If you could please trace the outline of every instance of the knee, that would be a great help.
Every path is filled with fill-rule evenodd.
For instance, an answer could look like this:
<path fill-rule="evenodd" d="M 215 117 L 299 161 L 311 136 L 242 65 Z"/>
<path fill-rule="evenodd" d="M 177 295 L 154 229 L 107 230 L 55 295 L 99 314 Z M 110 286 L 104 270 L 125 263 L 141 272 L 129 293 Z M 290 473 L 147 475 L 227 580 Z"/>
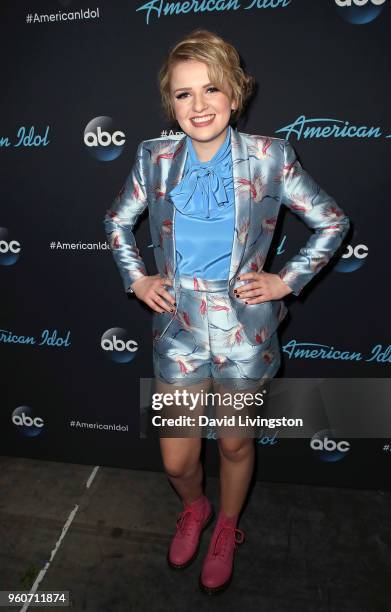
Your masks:
<path fill-rule="evenodd" d="M 196 471 L 197 467 L 197 461 L 193 460 L 189 460 L 189 458 L 183 458 L 172 456 L 174 457 L 164 458 L 164 469 L 168 476 L 175 478 L 185 478 L 190 476 Z"/>
<path fill-rule="evenodd" d="M 219 438 L 219 449 L 221 454 L 227 459 L 234 462 L 239 462 L 250 455 L 254 452 L 254 443 L 253 439 L 235 439 Z"/>

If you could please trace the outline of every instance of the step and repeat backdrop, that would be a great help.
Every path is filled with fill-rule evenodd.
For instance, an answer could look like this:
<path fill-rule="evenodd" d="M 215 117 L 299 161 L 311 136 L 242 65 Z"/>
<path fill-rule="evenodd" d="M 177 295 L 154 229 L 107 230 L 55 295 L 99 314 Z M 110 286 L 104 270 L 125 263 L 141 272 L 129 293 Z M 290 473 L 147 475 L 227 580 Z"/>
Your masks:
<path fill-rule="evenodd" d="M 350 232 L 330 265 L 316 275 L 299 297 L 284 298 L 290 312 L 279 327 L 283 363 L 278 378 L 320 380 L 349 379 L 352 387 L 362 379 L 381 385 L 390 377 L 391 356 L 389 267 L 391 106 L 389 85 L 391 4 L 388 0 L 194 0 L 170 2 L 164 0 L 67 1 L 7 2 L 0 7 L 1 90 L 0 154 L 1 192 L 0 243 L 1 317 L 0 325 L 1 377 L 1 454 L 70 462 L 162 471 L 158 441 L 140 435 L 140 379 L 152 379 L 152 312 L 134 296 L 126 295 L 104 231 L 103 217 L 131 171 L 139 142 L 164 135 L 183 136 L 173 124 L 168 126 L 160 106 L 157 74 L 167 50 L 193 29 L 201 27 L 218 33 L 238 48 L 246 70 L 257 78 L 257 92 L 246 116 L 235 127 L 241 132 L 289 139 L 304 166 L 351 218 Z M 379 413 L 375 393 L 358 416 L 362 435 L 338 437 L 319 418 L 311 436 L 286 439 L 278 428 L 261 431 L 258 442 L 257 479 L 371 488 L 390 488 L 391 428 L 387 411 Z M 265 270 L 275 272 L 304 245 L 312 231 L 283 206 Z M 147 214 L 142 215 L 134 231 L 149 274 L 156 274 Z M 208 473 L 218 473 L 217 443 L 212 434 L 204 443 Z M 312 391 L 302 396 L 307 414 L 320 409 Z M 355 420 L 355 401 L 346 407 Z"/>

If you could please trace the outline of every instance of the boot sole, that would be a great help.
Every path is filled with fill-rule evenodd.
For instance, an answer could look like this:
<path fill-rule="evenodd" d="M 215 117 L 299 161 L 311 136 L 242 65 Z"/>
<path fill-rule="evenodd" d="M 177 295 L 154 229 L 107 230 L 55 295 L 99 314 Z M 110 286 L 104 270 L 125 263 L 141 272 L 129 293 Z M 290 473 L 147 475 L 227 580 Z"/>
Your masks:
<path fill-rule="evenodd" d="M 226 582 L 221 585 L 217 587 L 208 587 L 203 584 L 201 579 L 201 575 L 200 574 L 199 581 L 199 586 L 202 592 L 206 594 L 211 596 L 220 594 L 226 590 L 231 583 L 232 582 L 233 574 L 233 570 L 232 568 L 232 572 L 229 578 Z"/>
<path fill-rule="evenodd" d="M 215 513 L 212 505 L 212 510 L 207 520 L 200 533 L 198 544 L 196 549 L 192 557 L 188 561 L 183 564 L 174 564 L 169 558 L 169 549 L 166 556 L 168 565 L 173 569 L 178 570 L 184 569 L 191 565 L 197 557 L 199 552 L 200 544 L 203 533 L 207 528 L 215 517 Z"/>

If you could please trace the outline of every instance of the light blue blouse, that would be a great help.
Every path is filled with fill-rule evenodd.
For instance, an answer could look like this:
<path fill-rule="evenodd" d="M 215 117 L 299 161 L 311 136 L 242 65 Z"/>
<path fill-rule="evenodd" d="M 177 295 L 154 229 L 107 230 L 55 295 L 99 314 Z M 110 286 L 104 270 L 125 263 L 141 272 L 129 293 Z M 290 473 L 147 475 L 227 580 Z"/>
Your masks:
<path fill-rule="evenodd" d="M 179 274 L 189 275 L 208 280 L 228 279 L 234 232 L 234 190 L 232 168 L 231 141 L 231 131 L 228 125 L 227 137 L 210 161 L 199 162 L 190 137 L 186 137 L 187 156 L 183 178 L 169 194 L 176 209 L 175 222 L 175 241 Z"/>

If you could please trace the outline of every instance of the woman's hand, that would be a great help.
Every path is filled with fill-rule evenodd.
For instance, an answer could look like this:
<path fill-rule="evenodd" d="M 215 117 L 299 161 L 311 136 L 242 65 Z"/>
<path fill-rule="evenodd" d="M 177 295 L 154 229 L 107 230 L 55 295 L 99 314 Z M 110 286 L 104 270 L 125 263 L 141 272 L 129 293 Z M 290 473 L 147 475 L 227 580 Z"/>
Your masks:
<path fill-rule="evenodd" d="M 279 299 L 292 292 L 292 290 L 277 274 L 273 274 L 262 271 L 261 273 L 251 272 L 239 275 L 238 280 L 247 280 L 252 281 L 235 289 L 235 295 L 240 298 L 245 300 L 246 303 L 251 304 L 256 304 L 271 300 Z"/>
<path fill-rule="evenodd" d="M 143 301 L 151 308 L 158 313 L 169 312 L 174 312 L 175 298 L 171 296 L 169 292 L 164 287 L 164 285 L 173 285 L 171 279 L 167 278 L 163 278 L 158 274 L 150 276 L 146 275 L 133 282 L 131 286 L 137 298 Z"/>

